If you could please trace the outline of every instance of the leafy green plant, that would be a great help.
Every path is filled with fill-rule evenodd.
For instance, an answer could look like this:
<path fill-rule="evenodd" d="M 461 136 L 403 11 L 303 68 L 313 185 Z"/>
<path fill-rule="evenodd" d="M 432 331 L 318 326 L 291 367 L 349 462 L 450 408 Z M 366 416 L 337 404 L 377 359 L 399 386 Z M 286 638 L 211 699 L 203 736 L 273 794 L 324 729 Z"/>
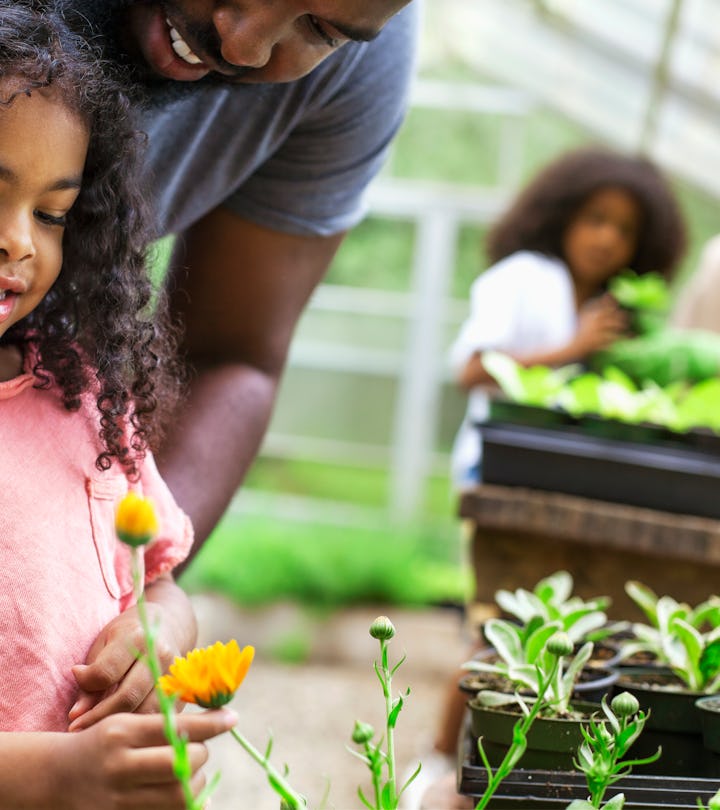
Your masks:
<path fill-rule="evenodd" d="M 716 363 L 707 375 L 713 379 L 702 378 L 694 383 L 679 381 L 661 385 L 651 379 L 640 385 L 621 366 L 607 365 L 599 372 L 578 373 L 578 366 L 570 365 L 555 369 L 544 366 L 525 368 L 512 358 L 497 352 L 483 353 L 483 360 L 486 368 L 508 398 L 518 403 L 564 411 L 576 418 L 590 414 L 631 424 L 648 423 L 662 426 L 674 432 L 684 432 L 693 428 L 707 428 L 720 432 L 720 379 L 716 376 L 720 370 L 720 335 L 718 339 Z"/>
<path fill-rule="evenodd" d="M 666 664 L 692 691 L 700 691 L 712 694 L 720 690 L 720 597 L 714 596 L 693 608 L 666 595 L 659 597 L 648 587 L 637 581 L 631 580 L 626 583 L 625 590 L 647 617 L 648 624 L 635 622 L 630 626 L 634 637 L 621 645 L 621 657 L 626 658 L 638 653 L 645 652 L 652 654 L 660 664 Z"/>
<path fill-rule="evenodd" d="M 545 366 L 524 367 L 508 355 L 494 351 L 487 351 L 482 354 L 483 365 L 488 373 L 493 377 L 507 395 L 513 400 L 524 404 L 549 407 L 567 381 L 578 374 L 581 369 L 580 365 L 569 365 L 556 369 Z"/>
<path fill-rule="evenodd" d="M 670 290 L 664 277 L 657 273 L 650 273 L 639 275 L 629 268 L 611 278 L 608 284 L 608 290 L 621 306 L 632 308 L 666 312 L 670 306 L 671 300 Z"/>
<path fill-rule="evenodd" d="M 490 661 L 473 659 L 462 666 L 469 671 L 491 673 L 505 678 L 518 687 L 528 689 L 533 695 L 544 700 L 543 716 L 562 715 L 568 712 L 572 693 L 581 671 L 590 658 L 593 648 L 592 642 L 587 642 L 572 656 L 573 645 L 567 634 L 562 632 L 561 621 L 546 622 L 540 617 L 534 617 L 525 628 L 502 619 L 490 619 L 485 623 L 484 634 L 497 653 L 497 661 Z M 557 646 L 550 642 L 559 635 L 567 639 L 569 649 L 560 655 L 557 651 Z M 505 694 L 497 699 L 512 703 L 517 696 Z"/>
<path fill-rule="evenodd" d="M 605 596 L 600 596 L 587 601 L 572 595 L 574 580 L 569 572 L 560 570 L 539 581 L 531 591 L 520 587 L 513 592 L 502 588 L 495 593 L 495 601 L 504 612 L 513 616 L 525 627 L 537 616 L 547 623 L 559 621 L 561 630 L 567 633 L 573 643 L 577 644 L 587 640 L 597 641 L 625 627 L 625 624 L 608 625 L 605 609 L 609 606 L 611 600 Z"/>
<path fill-rule="evenodd" d="M 720 432 L 720 382 L 720 378 L 714 376 L 712 379 L 702 380 L 685 391 L 682 396 L 677 398 L 674 412 L 668 421 L 668 425 L 674 430 L 685 431 L 695 426 L 704 426 Z"/>
<path fill-rule="evenodd" d="M 605 695 L 601 703 L 605 719 L 601 722 L 591 718 L 588 727 L 581 728 L 584 740 L 578 751 L 578 756 L 574 763 L 577 769 L 585 774 L 590 794 L 590 801 L 571 804 L 571 808 L 578 810 L 582 808 L 600 808 L 607 788 L 614 783 L 631 772 L 633 766 L 647 764 L 658 759 L 661 753 L 660 749 L 652 756 L 630 760 L 623 760 L 629 749 L 641 734 L 648 715 L 639 710 L 639 703 L 633 695 L 624 692 L 614 697 L 609 707 Z M 604 808 L 622 807 L 624 801 L 615 797 Z"/>
<path fill-rule="evenodd" d="M 679 380 L 692 383 L 715 377 L 720 370 L 720 334 L 703 330 L 681 330 L 668 327 L 634 337 L 615 341 L 612 345 L 594 355 L 590 360 L 593 369 L 598 370 L 611 365 L 622 369 L 635 380 L 644 382 L 650 380 L 663 387 Z"/>

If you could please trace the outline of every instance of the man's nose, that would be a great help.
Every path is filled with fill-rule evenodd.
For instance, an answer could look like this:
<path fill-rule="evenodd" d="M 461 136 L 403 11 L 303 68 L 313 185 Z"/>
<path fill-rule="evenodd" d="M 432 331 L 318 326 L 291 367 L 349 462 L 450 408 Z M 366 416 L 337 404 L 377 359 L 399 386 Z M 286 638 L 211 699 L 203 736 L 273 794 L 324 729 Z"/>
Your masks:
<path fill-rule="evenodd" d="M 221 42 L 221 55 L 228 63 L 240 67 L 260 68 L 266 65 L 279 38 L 282 27 L 282 21 L 278 19 L 272 8 L 247 11 L 225 6 L 217 10 L 213 16 L 213 21 Z"/>

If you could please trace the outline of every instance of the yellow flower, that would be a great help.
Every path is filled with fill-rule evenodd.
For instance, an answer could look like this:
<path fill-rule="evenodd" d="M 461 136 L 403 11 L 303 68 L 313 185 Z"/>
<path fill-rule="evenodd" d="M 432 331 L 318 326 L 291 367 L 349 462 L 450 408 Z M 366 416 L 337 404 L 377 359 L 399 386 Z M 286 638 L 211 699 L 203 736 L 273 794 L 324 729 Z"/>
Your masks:
<path fill-rule="evenodd" d="M 176 658 L 169 670 L 169 674 L 162 676 L 158 683 L 161 690 L 167 695 L 176 696 L 182 701 L 196 704 L 205 708 L 217 708 L 229 702 L 244 679 L 254 656 L 254 647 L 246 646 L 241 649 L 234 639 L 226 644 L 218 642 L 209 647 L 193 650 L 183 658 Z"/>
<path fill-rule="evenodd" d="M 143 498 L 131 490 L 121 501 L 117 509 L 115 526 L 117 535 L 121 541 L 131 546 L 135 547 L 147 544 L 158 531 L 158 523 L 153 504 L 151 500 Z"/>

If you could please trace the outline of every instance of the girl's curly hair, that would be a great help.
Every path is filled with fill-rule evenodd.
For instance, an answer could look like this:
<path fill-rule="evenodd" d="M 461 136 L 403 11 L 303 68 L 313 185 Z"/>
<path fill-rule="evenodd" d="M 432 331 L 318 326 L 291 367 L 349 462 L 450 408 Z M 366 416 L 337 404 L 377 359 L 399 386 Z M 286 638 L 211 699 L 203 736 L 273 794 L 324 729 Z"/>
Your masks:
<path fill-rule="evenodd" d="M 19 95 L 50 87 L 89 128 L 89 145 L 80 194 L 67 216 L 61 273 L 46 297 L 31 314 L 6 332 L 1 342 L 37 345 L 38 359 L 34 370 L 43 389 L 58 385 L 67 410 L 78 410 L 85 391 L 94 394 L 99 412 L 99 437 L 103 448 L 95 463 L 100 470 L 108 469 L 115 458 L 132 478 L 137 475 L 136 462 L 148 448 L 158 445 L 162 425 L 180 390 L 175 333 L 169 322 L 163 293 L 154 290 L 147 272 L 147 247 L 153 235 L 139 183 L 143 139 L 134 128 L 129 100 L 84 39 L 71 33 L 60 18 L 37 0 L 0 0 L 0 112 Z"/>
<path fill-rule="evenodd" d="M 566 153 L 543 169 L 520 194 L 510 208 L 492 228 L 487 236 L 486 249 L 490 260 L 494 263 L 519 250 L 531 250 L 564 259 L 563 242 L 564 234 L 581 207 L 594 192 L 612 187 L 626 190 L 636 201 L 642 213 L 636 252 L 629 265 L 638 275 L 653 271 L 670 277 L 684 252 L 686 239 L 684 222 L 674 195 L 668 184 L 654 164 L 645 158 L 619 154 L 599 147 L 587 147 Z"/>

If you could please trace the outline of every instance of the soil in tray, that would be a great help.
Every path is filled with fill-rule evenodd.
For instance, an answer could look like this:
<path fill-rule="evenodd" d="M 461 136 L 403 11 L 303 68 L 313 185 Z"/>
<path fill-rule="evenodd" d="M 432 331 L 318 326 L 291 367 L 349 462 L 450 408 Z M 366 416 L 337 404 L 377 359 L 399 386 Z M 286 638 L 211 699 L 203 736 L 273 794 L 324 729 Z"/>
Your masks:
<path fill-rule="evenodd" d="M 600 703 L 603 695 L 607 693 L 609 698 L 612 693 L 613 685 L 618 676 L 617 671 L 599 666 L 586 666 L 580 673 L 573 694 L 573 699 Z M 508 693 L 512 693 L 517 690 L 508 679 L 492 673 L 479 672 L 469 674 L 461 678 L 458 685 L 461 691 L 473 696 L 482 690 L 488 690 Z M 528 689 L 518 689 L 519 693 L 524 696 L 532 695 Z"/>

